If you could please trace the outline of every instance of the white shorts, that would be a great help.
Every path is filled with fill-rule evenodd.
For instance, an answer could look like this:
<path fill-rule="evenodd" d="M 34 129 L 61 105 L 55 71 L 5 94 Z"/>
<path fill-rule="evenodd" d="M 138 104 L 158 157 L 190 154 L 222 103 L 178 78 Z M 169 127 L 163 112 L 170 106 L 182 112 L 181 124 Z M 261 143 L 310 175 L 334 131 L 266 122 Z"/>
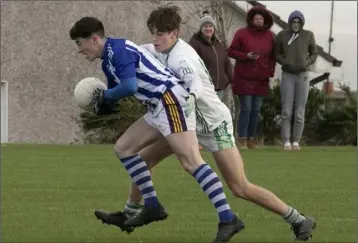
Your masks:
<path fill-rule="evenodd" d="M 220 125 L 211 131 L 205 131 L 205 132 L 197 130 L 197 136 L 199 143 L 206 151 L 211 152 L 215 152 L 230 148 L 236 147 L 234 134 L 233 127 L 233 123 L 230 112 L 228 110 L 228 114 L 225 115 L 225 118 Z"/>
<path fill-rule="evenodd" d="M 196 119 L 195 112 L 192 112 L 187 118 L 185 114 L 183 107 L 186 102 L 186 100 L 189 96 L 189 94 L 183 87 L 179 85 L 175 85 L 174 87 L 166 91 L 163 95 L 161 102 L 159 102 L 156 108 L 152 111 L 147 112 L 144 116 L 145 121 L 151 126 L 159 130 L 161 134 L 165 137 L 169 135 L 174 133 L 178 133 L 188 131 L 196 131 Z"/>

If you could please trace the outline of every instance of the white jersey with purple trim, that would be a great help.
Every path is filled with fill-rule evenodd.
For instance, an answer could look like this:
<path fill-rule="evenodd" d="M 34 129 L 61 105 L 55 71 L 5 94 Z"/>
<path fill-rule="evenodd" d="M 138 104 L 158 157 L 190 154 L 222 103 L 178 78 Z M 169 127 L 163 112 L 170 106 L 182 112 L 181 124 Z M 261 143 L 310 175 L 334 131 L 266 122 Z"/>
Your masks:
<path fill-rule="evenodd" d="M 156 52 L 153 44 L 147 44 L 140 46 L 146 49 L 162 63 L 168 67 L 175 75 L 179 79 L 184 82 L 183 86 L 190 92 L 197 95 L 196 108 L 197 131 L 201 133 L 206 133 L 213 130 L 222 124 L 223 121 L 232 119 L 230 111 L 224 103 L 218 97 L 208 71 L 203 61 L 197 53 L 189 44 L 179 38 L 177 42 L 167 54 Z M 201 85 L 194 83 L 201 81 Z M 198 75 L 200 78 L 196 78 Z"/>

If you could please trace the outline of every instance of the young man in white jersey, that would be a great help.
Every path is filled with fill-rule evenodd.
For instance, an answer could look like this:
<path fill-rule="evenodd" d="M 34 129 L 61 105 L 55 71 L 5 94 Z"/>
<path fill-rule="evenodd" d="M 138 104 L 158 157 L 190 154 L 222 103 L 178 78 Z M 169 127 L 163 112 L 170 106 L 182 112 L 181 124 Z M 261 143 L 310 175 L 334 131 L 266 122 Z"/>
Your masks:
<path fill-rule="evenodd" d="M 199 56 L 191 46 L 182 40 L 177 38 L 181 20 L 177 7 L 163 7 L 154 10 L 148 18 L 147 25 L 153 36 L 153 44 L 142 46 L 148 50 L 165 65 L 171 69 L 178 78 L 185 82 L 184 87 L 190 90 L 193 84 L 198 81 L 198 75 L 205 89 L 196 94 L 197 136 L 200 144 L 207 150 L 213 153 L 217 165 L 226 182 L 234 195 L 257 204 L 283 217 L 286 222 L 290 224 L 295 235 L 298 240 L 306 240 L 311 238 L 312 232 L 315 227 L 315 221 L 310 217 L 306 217 L 302 215 L 295 209 L 287 205 L 271 192 L 253 184 L 248 181 L 245 176 L 243 162 L 239 152 L 235 146 L 233 131 L 232 119 L 229 111 L 225 104 L 220 101 L 215 92 L 208 73 Z M 164 140 L 162 140 L 142 150 L 139 154 L 146 160 L 148 167 L 152 168 L 163 159 L 169 156 L 173 152 Z M 132 185 L 131 194 L 121 217 L 130 217 L 141 211 L 141 196 L 135 185 Z M 122 222 L 109 214 L 107 216 L 114 220 L 106 222 L 121 227 Z"/>
<path fill-rule="evenodd" d="M 147 115 L 133 123 L 118 140 L 114 148 L 115 153 L 124 166 L 133 181 L 139 189 L 141 195 L 144 199 L 144 208 L 137 216 L 126 221 L 124 225 L 130 229 L 144 225 L 152 222 L 166 219 L 168 215 L 158 198 L 146 163 L 137 152 L 159 140 L 166 141 L 174 152 L 183 166 L 197 181 L 205 192 L 210 191 L 209 198 L 218 213 L 221 222 L 226 224 L 217 233 L 222 241 L 226 241 L 237 232 L 241 223 L 231 210 L 227 202 L 223 187 L 217 175 L 203 160 L 200 154 L 195 131 L 196 127 L 196 122 L 194 109 L 195 105 L 190 93 L 179 84 L 180 80 L 176 78 L 170 70 L 163 65 L 147 51 L 128 40 L 122 39 L 106 38 L 102 22 L 94 17 L 85 17 L 75 23 L 70 32 L 71 39 L 75 41 L 78 47 L 79 53 L 83 54 L 90 62 L 101 57 L 103 71 L 107 78 L 108 89 L 104 91 L 99 90 L 94 98 L 94 113 L 110 113 L 112 104 L 125 97 L 133 95 L 148 107 Z M 191 92 L 199 92 L 202 88 L 201 82 L 197 82 Z M 97 217 L 103 217 L 100 213 Z"/>

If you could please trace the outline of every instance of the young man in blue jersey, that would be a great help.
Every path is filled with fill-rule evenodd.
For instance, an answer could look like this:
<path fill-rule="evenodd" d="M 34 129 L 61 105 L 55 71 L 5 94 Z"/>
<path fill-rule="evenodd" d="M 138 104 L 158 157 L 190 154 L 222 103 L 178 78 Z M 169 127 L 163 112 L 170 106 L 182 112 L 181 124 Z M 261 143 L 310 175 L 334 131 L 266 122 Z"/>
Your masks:
<path fill-rule="evenodd" d="M 168 215 L 158 198 L 146 163 L 138 153 L 142 149 L 159 140 L 165 140 L 179 160 L 184 169 L 194 177 L 208 196 L 211 202 L 216 209 L 222 225 L 219 229 L 218 234 L 220 241 L 225 242 L 240 229 L 241 223 L 231 210 L 226 198 L 221 181 L 213 170 L 203 160 L 200 154 L 195 131 L 196 127 L 195 108 L 195 96 L 203 88 L 200 82 L 196 82 L 190 91 L 186 90 L 178 83 L 182 82 L 174 76 L 172 72 L 152 56 L 149 52 L 126 39 L 117 39 L 105 37 L 104 27 L 101 21 L 93 17 L 84 17 L 75 23 L 70 32 L 70 36 L 77 44 L 79 53 L 85 55 L 88 60 L 92 61 L 98 58 L 102 58 L 102 68 L 107 78 L 108 89 L 100 92 L 94 99 L 94 113 L 110 113 L 112 103 L 129 96 L 134 96 L 148 107 L 146 115 L 132 124 L 118 140 L 114 148 L 115 153 L 126 169 L 132 180 L 140 190 L 141 195 L 144 199 L 144 208 L 137 216 L 128 220 L 124 223 L 125 229 L 131 231 L 135 227 L 142 226 L 152 222 L 166 219 Z M 106 220 L 107 215 L 97 211 L 96 217 Z"/>
<path fill-rule="evenodd" d="M 310 217 L 306 217 L 302 215 L 295 209 L 286 204 L 271 192 L 263 188 L 249 182 L 246 178 L 242 159 L 239 152 L 235 146 L 232 123 L 230 112 L 217 96 L 211 83 L 210 78 L 197 53 L 185 42 L 177 37 L 179 31 L 181 19 L 177 8 L 173 6 L 171 7 L 162 7 L 152 12 L 148 19 L 147 25 L 153 36 L 153 44 L 142 45 L 148 50 L 159 60 L 174 72 L 175 75 L 184 81 L 184 87 L 190 89 L 195 82 L 203 82 L 204 88 L 197 96 L 196 106 L 197 128 L 197 134 L 200 144 L 207 150 L 213 153 L 217 165 L 221 173 L 234 195 L 257 204 L 283 217 L 284 220 L 291 225 L 297 239 L 301 240 L 305 240 L 311 237 L 315 224 L 314 220 Z M 165 141 L 160 141 L 142 150 L 139 154 L 144 158 L 150 168 L 172 154 L 172 150 Z M 141 196 L 135 185 L 132 185 L 132 191 L 124 210 L 126 217 L 130 218 L 141 210 Z M 121 227 L 122 223 L 118 220 L 114 225 Z M 110 214 L 108 216 L 112 219 L 117 217 Z M 202 129 L 206 127 L 209 129 Z"/>

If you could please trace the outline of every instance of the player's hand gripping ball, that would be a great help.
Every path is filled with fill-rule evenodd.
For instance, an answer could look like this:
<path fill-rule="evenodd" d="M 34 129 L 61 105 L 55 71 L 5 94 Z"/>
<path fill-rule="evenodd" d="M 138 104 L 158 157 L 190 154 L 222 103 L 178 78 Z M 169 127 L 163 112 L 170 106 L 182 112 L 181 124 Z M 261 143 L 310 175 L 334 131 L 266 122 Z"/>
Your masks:
<path fill-rule="evenodd" d="M 107 86 L 100 80 L 96 78 L 92 77 L 88 77 L 81 80 L 76 86 L 74 92 L 74 98 L 77 105 L 82 109 L 86 111 L 93 112 L 96 114 L 102 113 L 101 112 L 104 101 L 103 98 L 103 93 L 107 88 Z"/>

